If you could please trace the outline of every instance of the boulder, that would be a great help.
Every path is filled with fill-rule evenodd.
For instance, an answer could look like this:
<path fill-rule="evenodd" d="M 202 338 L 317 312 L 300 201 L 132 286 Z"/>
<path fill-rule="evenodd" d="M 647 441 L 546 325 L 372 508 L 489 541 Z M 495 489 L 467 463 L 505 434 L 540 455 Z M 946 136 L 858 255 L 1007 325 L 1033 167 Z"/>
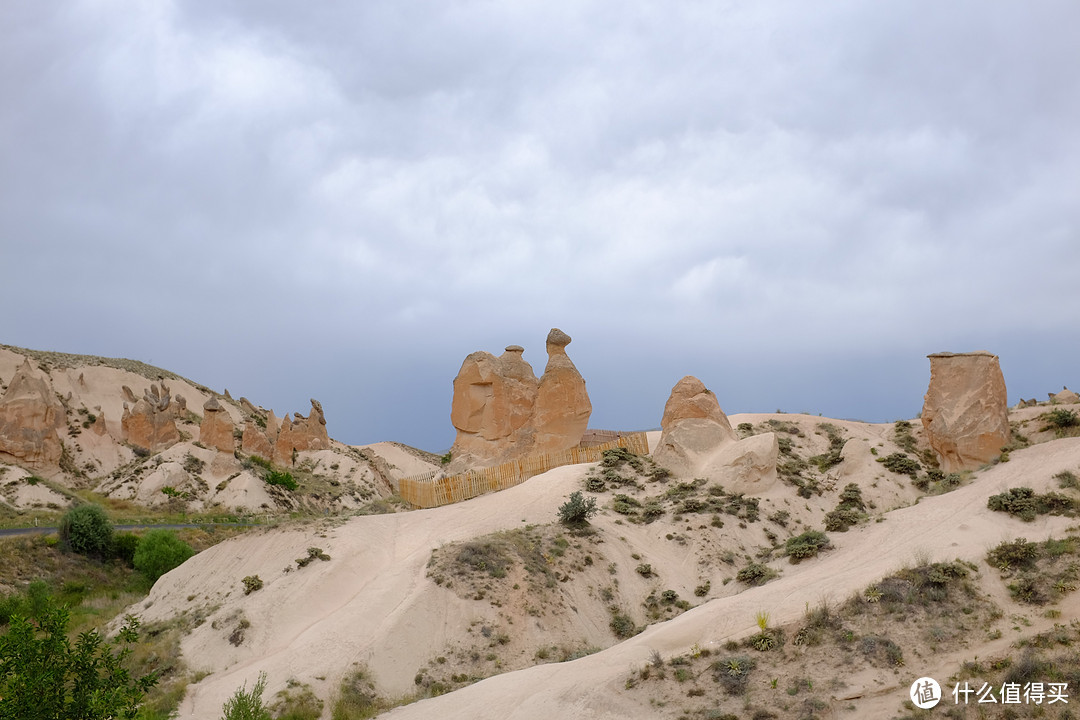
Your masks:
<path fill-rule="evenodd" d="M 1052 403 L 1067 404 L 1071 404 L 1080 402 L 1080 396 L 1075 392 L 1070 390 L 1065 386 L 1062 391 L 1054 394 L 1050 394 L 1050 399 Z"/>
<path fill-rule="evenodd" d="M 38 376 L 31 367 L 27 358 L 16 371 L 0 400 L 0 459 L 39 469 L 57 467 L 63 450 L 58 430 L 65 426 L 66 411 L 52 391 L 47 379 Z"/>
<path fill-rule="evenodd" d="M 535 431 L 534 452 L 541 453 L 556 452 L 574 447 L 580 443 L 587 427 L 592 408 L 583 378 L 567 354 L 565 348 L 571 341 L 570 336 L 556 328 L 551 330 L 546 340 L 546 348 L 549 358 L 538 388 L 532 422 Z"/>
<path fill-rule="evenodd" d="M 231 453 L 235 450 L 234 423 L 230 415 L 221 405 L 215 397 L 211 397 L 203 406 L 203 415 L 199 431 L 199 441 L 208 448 L 214 448 L 223 452 Z"/>
<path fill-rule="evenodd" d="M 776 433 L 768 432 L 721 445 L 700 467 L 694 474 L 701 475 L 718 481 L 729 493 L 759 494 L 771 488 L 778 481 L 777 468 L 779 449 Z"/>
<path fill-rule="evenodd" d="M 124 440 L 132 445 L 154 451 L 161 450 L 180 441 L 180 435 L 176 423 L 175 408 L 168 388 L 162 381 L 161 389 L 154 383 L 130 409 L 125 401 L 121 424 Z"/>
<path fill-rule="evenodd" d="M 936 353 L 928 356 L 931 362 L 931 376 L 921 416 L 928 442 L 938 458 L 942 471 L 947 473 L 978 468 L 1000 454 L 1002 447 L 1010 441 L 1006 387 L 997 356 L 985 351 L 966 353 Z"/>
<path fill-rule="evenodd" d="M 662 431 L 660 438 L 652 454 L 654 461 L 681 477 L 693 476 L 699 472 L 704 464 L 723 444 L 735 441 L 737 437 L 713 393 L 696 377 L 686 376 L 674 386 L 665 407 L 661 423 Z"/>

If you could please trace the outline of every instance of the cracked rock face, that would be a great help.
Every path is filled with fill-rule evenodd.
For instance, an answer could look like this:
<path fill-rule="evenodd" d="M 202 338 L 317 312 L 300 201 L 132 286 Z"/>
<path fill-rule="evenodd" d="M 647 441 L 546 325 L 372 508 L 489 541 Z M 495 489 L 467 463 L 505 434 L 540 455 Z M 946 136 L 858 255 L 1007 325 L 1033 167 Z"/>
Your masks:
<path fill-rule="evenodd" d="M 1008 443 L 1011 435 L 1007 412 L 1007 392 L 998 357 L 987 351 L 967 353 L 936 353 L 928 356 L 931 362 L 931 378 L 925 398 L 921 417 L 928 442 L 937 456 L 943 473 L 975 469 L 1000 455 L 1002 447 Z"/>
<path fill-rule="evenodd" d="M 62 452 L 62 447 L 58 431 L 66 423 L 66 411 L 51 389 L 48 381 L 35 373 L 27 360 L 19 367 L 0 400 L 0 459 L 7 459 L 34 468 L 50 468 L 58 465 Z"/>
<path fill-rule="evenodd" d="M 583 379 L 564 350 L 572 339 L 561 330 L 553 329 L 547 339 L 548 363 L 543 376 L 538 379 L 529 363 L 523 359 L 521 346 L 511 345 L 498 357 L 483 351 L 469 354 L 454 381 L 451 421 L 458 432 L 452 451 L 454 457 L 470 464 L 488 465 L 531 454 L 559 451 L 578 445 L 587 427 L 591 406 Z"/>

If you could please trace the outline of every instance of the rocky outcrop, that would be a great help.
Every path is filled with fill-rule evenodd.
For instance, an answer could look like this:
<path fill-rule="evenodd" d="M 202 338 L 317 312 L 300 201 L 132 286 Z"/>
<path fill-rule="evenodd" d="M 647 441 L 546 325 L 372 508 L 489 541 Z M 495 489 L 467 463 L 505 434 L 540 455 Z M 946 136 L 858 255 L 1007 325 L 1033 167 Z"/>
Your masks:
<path fill-rule="evenodd" d="M 543 375 L 540 380 L 532 423 L 535 430 L 534 452 L 543 453 L 564 450 L 579 444 L 587 427 L 592 408 L 586 389 L 584 380 L 566 352 L 566 347 L 571 341 L 570 336 L 557 328 L 551 330 L 546 340 L 546 348 L 549 358 Z"/>
<path fill-rule="evenodd" d="M 0 460 L 17 463 L 33 468 L 43 469 L 57 466 L 63 450 L 58 432 L 65 424 L 66 414 L 64 407 L 57 399 L 46 379 L 36 375 L 26 359 L 9 383 L 0 401 Z"/>
<path fill-rule="evenodd" d="M 134 446 L 154 451 L 166 448 L 180 441 L 180 435 L 176 423 L 176 408 L 173 404 L 169 389 L 162 380 L 160 389 L 154 383 L 130 409 L 126 401 L 121 422 L 124 440 Z"/>
<path fill-rule="evenodd" d="M 759 494 L 771 488 L 778 481 L 777 466 L 779 446 L 776 434 L 770 432 L 752 436 L 735 442 L 723 443 L 692 475 L 700 475 L 719 482 L 729 493 Z"/>
<path fill-rule="evenodd" d="M 214 448 L 223 452 L 231 453 L 235 450 L 234 423 L 230 415 L 221 405 L 215 397 L 211 397 L 203 406 L 203 417 L 200 424 L 199 441 L 208 448 Z"/>
<path fill-rule="evenodd" d="M 936 353 L 928 356 L 931 362 L 931 377 L 921 416 L 927 439 L 945 473 L 978 468 L 1000 454 L 1002 447 L 1010 441 L 1006 387 L 997 356 L 985 351 L 968 353 Z"/>
<path fill-rule="evenodd" d="M 530 364 L 523 359 L 523 348 L 511 344 L 498 359 L 490 353 L 481 351 L 468 355 L 455 379 L 450 421 L 458 431 L 452 454 L 458 456 L 469 455 L 484 461 L 503 455 L 524 454 L 532 449 L 534 432 L 530 422 L 535 408 L 539 382 Z"/>
<path fill-rule="evenodd" d="M 735 441 L 737 437 L 713 393 L 696 377 L 686 376 L 674 386 L 665 407 L 661 423 L 662 434 L 651 456 L 658 464 L 669 469 L 677 476 L 689 476 L 695 474 L 715 451 L 723 444 Z"/>
<path fill-rule="evenodd" d="M 291 462 L 292 454 L 297 451 L 309 451 L 329 449 L 330 445 L 325 418 L 321 404 L 314 399 L 310 399 L 311 411 L 307 417 L 295 413 L 292 421 L 287 414 L 283 420 L 275 442 L 275 460 L 282 463 Z"/>
<path fill-rule="evenodd" d="M 1075 392 L 1070 390 L 1065 386 L 1063 390 L 1056 393 L 1049 393 L 1051 403 L 1070 404 L 1080 402 L 1080 396 Z"/>
<path fill-rule="evenodd" d="M 281 464 L 288 464 L 292 462 L 294 451 L 309 451 L 329 449 L 330 445 L 323 408 L 317 400 L 311 399 L 311 413 L 306 417 L 297 413 L 291 420 L 288 414 L 280 421 L 270 410 L 263 429 L 257 421 L 250 420 L 246 422 L 241 441 L 241 448 L 244 452 L 257 455 Z"/>
<path fill-rule="evenodd" d="M 548 362 L 542 377 L 538 379 L 529 363 L 523 359 L 521 346 L 509 345 L 500 357 L 481 351 L 468 355 L 454 381 L 451 421 L 458 432 L 452 451 L 456 468 L 468 465 L 488 465 L 525 455 L 561 451 L 578 445 L 587 427 L 591 406 L 582 377 L 566 353 L 565 347 L 571 342 L 570 336 L 558 329 L 552 329 L 547 338 Z"/>
<path fill-rule="evenodd" d="M 95 406 L 95 418 L 90 426 L 90 430 L 99 436 L 104 436 L 108 434 L 106 422 L 104 414 L 100 406 Z"/>

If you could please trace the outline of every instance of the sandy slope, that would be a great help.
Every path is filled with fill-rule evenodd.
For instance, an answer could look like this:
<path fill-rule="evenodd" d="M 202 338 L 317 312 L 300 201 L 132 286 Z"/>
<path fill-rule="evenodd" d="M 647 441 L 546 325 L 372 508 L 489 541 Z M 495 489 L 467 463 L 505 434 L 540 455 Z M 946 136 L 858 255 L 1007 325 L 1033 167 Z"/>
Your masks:
<path fill-rule="evenodd" d="M 769 611 L 776 626 L 799 619 L 808 601 L 812 605 L 824 599 L 841 600 L 894 569 L 911 563 L 917 554 L 927 553 L 931 560 L 966 559 L 978 561 L 999 541 L 1019 536 L 1042 540 L 1076 524 L 1071 518 L 1045 517 L 1030 524 L 987 510 L 986 497 L 1016 485 L 1028 485 L 1043 493 L 1054 486 L 1049 479 L 1055 472 L 1080 466 L 1080 439 L 1066 439 L 1015 452 L 1012 461 L 987 470 L 977 482 L 945 495 L 925 499 L 915 506 L 891 512 L 886 521 L 831 536 L 837 549 L 820 559 L 790 568 L 780 579 L 731 597 L 715 600 L 599 654 L 565 664 L 540 666 L 488 679 L 448 695 L 394 710 L 388 717 L 402 718 L 620 718 L 641 716 L 645 711 L 637 698 L 621 691 L 628 671 L 645 663 L 653 649 L 665 654 L 684 651 L 696 642 L 705 648 L 753 633 L 755 612 Z M 905 668 L 906 684 L 917 678 L 924 668 Z M 906 697 L 902 688 L 896 692 L 894 708 Z M 1078 610 L 1073 600 L 1067 611 L 1074 617 Z"/>
<path fill-rule="evenodd" d="M 527 523 L 550 523 L 567 494 L 579 487 L 586 465 L 553 470 L 510 490 L 435 510 L 356 518 L 335 527 L 328 524 L 242 537 L 213 547 L 160 580 L 149 597 L 131 610 L 147 621 L 165 621 L 183 613 L 208 615 L 182 643 L 188 666 L 213 673 L 191 688 L 179 712 L 182 718 L 216 717 L 224 701 L 237 687 L 267 671 L 270 696 L 292 678 L 311 685 L 318 695 L 330 698 L 342 676 L 356 663 L 368 664 L 385 693 L 409 692 L 413 673 L 475 618 L 475 607 L 449 599 L 424 574 L 432 548 Z M 624 717 L 642 714 L 636 700 L 621 691 L 628 670 L 645 662 L 653 648 L 666 655 L 750 634 L 757 610 L 769 611 L 776 625 L 798 619 L 806 606 L 826 598 L 841 599 L 924 552 L 936 559 L 981 558 L 987 549 L 1007 537 L 1043 538 L 1072 524 L 1068 519 L 1050 518 L 1027 524 L 986 510 L 986 497 L 1019 483 L 1045 489 L 1056 471 L 1080 467 L 1080 439 L 1057 441 L 1014 453 L 1012 461 L 987 470 L 971 485 L 887 514 L 885 521 L 831 536 L 837 548 L 821 559 L 785 567 L 781 577 L 767 585 L 717 599 L 605 651 L 571 663 L 541 666 L 495 677 L 445 696 L 394 711 L 394 717 L 528 718 L 535 717 Z M 594 522 L 625 536 L 628 546 L 610 550 L 628 555 L 636 549 L 666 568 L 691 564 L 674 543 L 660 544 L 639 526 L 614 529 L 612 516 Z M 294 561 L 315 545 L 333 558 L 297 570 Z M 265 588 L 245 597 L 239 580 L 257 573 L 265 582 Z M 243 644 L 232 646 L 227 638 L 246 620 Z M 790 496 L 790 488 L 778 484 L 771 494 Z"/>

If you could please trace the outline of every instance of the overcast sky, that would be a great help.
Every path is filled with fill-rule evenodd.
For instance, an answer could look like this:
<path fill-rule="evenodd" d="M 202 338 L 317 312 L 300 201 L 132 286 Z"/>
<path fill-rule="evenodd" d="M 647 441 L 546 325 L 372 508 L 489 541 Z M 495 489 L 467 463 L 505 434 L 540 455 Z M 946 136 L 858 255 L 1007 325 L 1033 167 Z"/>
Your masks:
<path fill-rule="evenodd" d="M 929 379 L 928 352 L 987 349 L 1000 355 L 1012 403 L 1080 382 L 1080 3 L 1056 1 L 692 2 L 541 1 L 192 2 L 2 0 L 0 4 L 0 342 L 27 347 L 140 359 L 284 413 L 307 410 L 309 396 L 323 402 L 331 435 L 352 444 L 394 439 L 439 452 L 450 446 L 452 381 L 467 353 L 519 343 L 539 376 L 548 328 L 560 327 L 575 339 L 567 350 L 587 381 L 598 429 L 655 428 L 672 385 L 686 373 L 702 378 L 727 412 L 784 410 L 883 421 L 916 416 Z"/>

